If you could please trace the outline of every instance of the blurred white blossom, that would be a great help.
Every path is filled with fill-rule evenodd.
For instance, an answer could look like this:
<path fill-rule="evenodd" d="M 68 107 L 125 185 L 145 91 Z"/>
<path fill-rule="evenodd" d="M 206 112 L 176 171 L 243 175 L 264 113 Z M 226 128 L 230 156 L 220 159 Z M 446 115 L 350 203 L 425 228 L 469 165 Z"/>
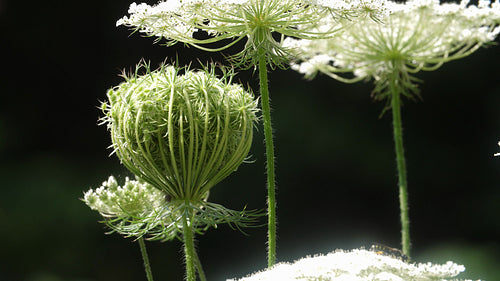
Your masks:
<path fill-rule="evenodd" d="M 414 281 L 449 280 L 461 280 L 454 278 L 465 270 L 465 266 L 456 264 L 450 261 L 444 264 L 420 263 L 407 263 L 398 258 L 387 255 L 381 255 L 374 252 L 362 249 L 357 249 L 350 251 L 338 250 L 325 255 L 321 255 L 303 258 L 292 263 L 280 263 L 271 268 L 240 279 L 232 279 L 228 281 L 289 281 L 293 280 L 310 281 L 326 280 L 333 281 L 405 281 L 410 280 Z"/>
<path fill-rule="evenodd" d="M 321 40 L 300 40 L 287 38 L 284 43 L 285 47 L 292 49 L 298 60 L 292 67 L 310 79 L 319 71 L 343 82 L 353 82 L 373 78 L 375 82 L 385 83 L 388 75 L 401 74 L 401 81 L 408 83 L 407 88 L 414 88 L 414 82 L 419 80 L 411 76 L 421 70 L 435 70 L 446 62 L 467 56 L 483 45 L 492 42 L 500 31 L 500 3 L 480 0 L 477 6 L 469 3 L 465 0 L 459 3 L 441 3 L 437 0 L 410 0 L 405 3 L 386 2 L 386 8 L 392 12 L 381 19 L 380 24 L 364 19 L 354 22 L 335 37 Z M 416 92 L 412 89 L 410 96 Z"/>

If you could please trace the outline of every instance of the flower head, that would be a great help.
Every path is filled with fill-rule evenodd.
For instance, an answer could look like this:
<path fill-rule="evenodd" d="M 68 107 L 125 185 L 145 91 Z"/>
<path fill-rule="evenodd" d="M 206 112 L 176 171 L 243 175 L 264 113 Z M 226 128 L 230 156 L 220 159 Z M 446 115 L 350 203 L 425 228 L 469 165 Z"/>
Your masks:
<path fill-rule="evenodd" d="M 292 36 L 298 38 L 315 38 L 328 36 L 341 28 L 340 21 L 334 21 L 339 18 L 350 18 L 368 16 L 376 19 L 384 11 L 382 1 L 377 0 L 237 0 L 170 0 L 153 6 L 144 3 L 140 4 L 132 3 L 129 10 L 130 15 L 118 20 L 117 25 L 123 25 L 131 27 L 150 36 L 167 39 L 169 45 L 181 42 L 201 48 L 205 50 L 216 51 L 230 47 L 242 39 L 247 38 L 245 48 L 236 58 L 243 63 L 254 62 L 259 50 L 265 53 L 269 63 L 280 64 L 288 52 L 281 44 L 283 36 Z M 226 39 L 233 39 L 223 46 L 210 48 L 209 44 Z M 208 33 L 209 37 L 201 40 L 195 33 L 200 30 Z M 328 26 L 324 25 L 319 28 L 320 23 L 329 18 Z"/>
<path fill-rule="evenodd" d="M 181 76 L 177 67 L 164 65 L 156 71 L 150 71 L 148 65 L 142 64 L 136 69 L 136 74 L 126 77 L 126 81 L 108 91 L 109 101 L 102 105 L 105 116 L 102 121 L 107 124 L 111 133 L 113 150 L 124 165 L 137 176 L 168 195 L 172 201 L 179 200 L 200 204 L 208 195 L 209 189 L 236 170 L 247 156 L 252 142 L 253 126 L 256 120 L 257 104 L 253 96 L 237 84 L 231 84 L 232 73 L 227 73 L 223 80 L 216 77 L 214 68 L 203 71 L 186 70 Z M 142 69 L 147 70 L 143 76 L 137 74 Z"/>
<path fill-rule="evenodd" d="M 292 263 L 280 263 L 271 268 L 240 279 L 232 279 L 243 281 L 285 281 L 300 280 L 315 281 L 319 280 L 342 281 L 363 281 L 367 280 L 380 281 L 399 281 L 412 280 L 416 281 L 447 280 L 459 280 L 454 278 L 466 269 L 464 266 L 456 264 L 450 261 L 442 265 L 429 263 L 408 263 L 394 257 L 378 254 L 374 252 L 361 249 L 357 249 L 350 251 L 337 250 L 326 255 L 320 255 L 301 259 Z"/>
<path fill-rule="evenodd" d="M 260 214 L 254 211 L 234 211 L 217 204 L 206 201 L 207 197 L 201 202 L 188 202 L 180 200 L 172 200 L 166 193 L 139 179 L 131 180 L 127 177 L 123 186 L 120 186 L 114 177 L 110 176 L 99 188 L 87 190 L 82 199 L 91 209 L 99 212 L 103 217 L 103 223 L 111 229 L 111 233 L 116 232 L 127 237 L 133 237 L 137 238 L 146 236 L 150 240 L 158 240 L 165 241 L 180 238 L 183 226 L 182 221 L 184 215 L 189 217 L 191 226 L 196 232 L 201 234 L 210 227 L 217 227 L 217 225 L 226 223 L 235 228 L 250 226 Z"/>
<path fill-rule="evenodd" d="M 164 192 L 139 179 L 135 180 L 131 180 L 127 177 L 123 186 L 120 186 L 114 177 L 110 176 L 107 181 L 104 181 L 100 187 L 96 189 L 91 189 L 84 193 L 83 201 L 93 210 L 97 211 L 105 218 L 102 222 L 106 224 L 113 232 L 117 232 L 127 237 L 141 237 L 149 233 L 153 238 L 168 240 L 176 237 L 178 228 L 168 226 L 175 222 L 174 213 L 168 205 L 168 198 Z"/>
<path fill-rule="evenodd" d="M 221 224 L 229 224 L 230 227 L 237 228 L 252 226 L 255 220 L 260 214 L 254 211 L 234 211 L 217 204 L 206 201 L 208 197 L 201 202 L 188 202 L 180 200 L 172 200 L 166 193 L 140 179 L 132 180 L 125 178 L 125 184 L 120 187 L 114 177 L 110 176 L 108 180 L 103 182 L 99 188 L 91 189 L 84 193 L 83 201 L 93 210 L 98 211 L 103 217 L 102 223 L 111 229 L 110 233 L 116 232 L 126 237 L 133 237 L 138 238 L 146 236 L 150 240 L 159 240 L 164 241 L 181 238 L 183 225 L 182 221 L 184 216 L 188 217 L 191 227 L 200 235 L 210 227 L 216 227 Z"/>
<path fill-rule="evenodd" d="M 440 4 L 438 0 L 411 0 L 404 3 L 387 2 L 386 6 L 391 12 L 378 24 L 362 19 L 345 28 L 338 36 L 323 40 L 286 40 L 286 46 L 293 49 L 299 59 L 293 68 L 311 78 L 319 71 L 341 81 L 352 82 L 372 78 L 376 81 L 375 98 L 382 99 L 387 97 L 387 84 L 390 79 L 397 80 L 406 96 L 411 97 L 418 95 L 417 81 L 413 74 L 421 70 L 435 70 L 446 62 L 468 56 L 481 46 L 494 40 L 500 30 L 500 3 L 483 0 L 476 6 L 463 1 L 459 4 L 451 3 Z M 352 73 L 354 77 L 345 76 L 344 73 Z"/>
<path fill-rule="evenodd" d="M 97 211 L 104 217 L 133 216 L 139 216 L 145 213 L 151 212 L 164 204 L 165 200 L 165 193 L 160 190 L 153 187 L 143 181 L 135 180 L 131 180 L 127 177 L 123 186 L 119 186 L 115 178 L 111 175 L 106 182 L 105 180 L 100 187 L 95 190 L 91 189 L 84 193 L 83 201 L 93 210 Z"/>

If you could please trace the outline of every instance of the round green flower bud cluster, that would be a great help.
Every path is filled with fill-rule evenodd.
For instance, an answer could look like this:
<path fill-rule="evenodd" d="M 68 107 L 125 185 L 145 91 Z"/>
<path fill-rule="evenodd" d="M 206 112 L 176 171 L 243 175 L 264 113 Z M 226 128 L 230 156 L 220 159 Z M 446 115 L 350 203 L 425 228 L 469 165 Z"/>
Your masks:
<path fill-rule="evenodd" d="M 201 71 L 184 70 L 184 74 L 180 74 L 180 68 L 164 65 L 157 70 L 151 72 L 148 66 L 143 64 L 138 66 L 135 74 L 125 78 L 125 82 L 107 92 L 109 102 L 102 105 L 105 116 L 102 120 L 107 124 L 111 134 L 114 151 L 124 165 L 133 173 L 155 187 L 165 192 L 172 201 L 179 200 L 196 203 L 205 200 L 211 188 L 235 170 L 247 156 L 252 142 L 253 125 L 256 120 L 257 103 L 252 94 L 244 90 L 240 85 L 231 83 L 232 73 L 226 73 L 222 79 L 216 77 L 214 67 Z M 142 70 L 146 70 L 144 75 L 137 75 Z"/>

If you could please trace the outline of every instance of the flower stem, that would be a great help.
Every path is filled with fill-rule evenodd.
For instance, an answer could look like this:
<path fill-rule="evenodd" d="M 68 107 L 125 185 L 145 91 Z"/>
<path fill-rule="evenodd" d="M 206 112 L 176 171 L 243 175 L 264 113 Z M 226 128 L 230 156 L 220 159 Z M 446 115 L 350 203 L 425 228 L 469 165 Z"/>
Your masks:
<path fill-rule="evenodd" d="M 141 236 L 139 239 L 138 237 L 138 242 L 140 246 L 142 256 L 146 273 L 147 279 L 149 281 L 153 281 L 152 273 L 148 256 L 144 240 Z"/>
<path fill-rule="evenodd" d="M 260 85 L 261 101 L 263 117 L 266 151 L 267 171 L 267 184 L 268 196 L 267 200 L 268 210 L 268 266 L 271 267 L 276 263 L 276 210 L 275 187 L 275 173 L 274 150 L 271 119 L 269 91 L 268 86 L 267 65 L 265 49 L 264 51 L 261 47 L 258 52 L 259 60 L 259 79 Z"/>
<path fill-rule="evenodd" d="M 197 268 L 198 275 L 201 281 L 207 281 L 206 276 L 205 274 L 199 258 L 195 250 L 194 252 L 195 257 L 194 255 L 196 266 L 196 270 Z"/>
<path fill-rule="evenodd" d="M 194 241 L 193 230 L 191 226 L 190 222 L 188 222 L 188 211 L 186 210 L 183 216 L 183 240 L 185 257 L 186 275 L 186 281 L 196 281 L 196 268 L 195 263 L 196 255 L 194 245 Z"/>
<path fill-rule="evenodd" d="M 410 243 L 409 220 L 408 195 L 407 190 L 407 178 L 406 163 L 404 153 L 403 137 L 402 126 L 401 111 L 400 94 L 401 96 L 400 86 L 398 85 L 397 76 L 390 79 L 391 103 L 393 119 L 393 130 L 395 146 L 396 158 L 398 172 L 399 188 L 400 213 L 401 225 L 402 251 L 406 256 L 410 257 Z"/>

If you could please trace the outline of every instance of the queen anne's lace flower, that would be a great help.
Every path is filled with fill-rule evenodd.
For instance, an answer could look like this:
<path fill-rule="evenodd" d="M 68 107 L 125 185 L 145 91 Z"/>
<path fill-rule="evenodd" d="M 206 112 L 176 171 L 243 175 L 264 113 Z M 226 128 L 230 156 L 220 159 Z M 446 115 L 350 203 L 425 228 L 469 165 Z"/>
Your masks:
<path fill-rule="evenodd" d="M 481 0 L 476 6 L 465 0 L 458 4 L 452 3 L 442 3 L 438 0 L 410 0 L 403 3 L 387 2 L 386 7 L 392 12 L 381 19 L 380 24 L 375 24 L 365 18 L 347 25 L 338 36 L 322 40 L 286 39 L 284 45 L 296 55 L 297 59 L 292 68 L 312 79 L 319 71 L 341 81 L 350 83 L 363 80 L 373 79 L 375 84 L 373 97 L 378 100 L 386 99 L 387 103 L 384 111 L 391 109 L 393 117 L 394 141 L 399 182 L 403 253 L 409 256 L 410 247 L 407 181 L 401 117 L 401 95 L 411 98 L 419 97 L 418 80 L 414 75 L 421 70 L 432 71 L 449 61 L 466 57 L 496 38 L 500 30 L 500 2 Z"/>
<path fill-rule="evenodd" d="M 409 89 L 408 96 L 417 94 L 414 83 L 418 80 L 411 76 L 421 70 L 434 70 L 447 61 L 462 58 L 474 52 L 481 46 L 494 40 L 500 31 L 500 3 L 481 0 L 477 6 L 468 4 L 468 0 L 463 0 L 460 4 L 448 3 L 439 4 L 439 0 L 411 0 L 404 3 L 387 2 L 386 6 L 392 13 L 381 19 L 381 24 L 375 24 L 364 19 L 354 22 L 335 37 L 323 40 L 301 40 L 289 39 L 285 40 L 285 46 L 293 49 L 298 58 L 297 63 L 292 67 L 310 78 L 320 71 L 336 79 L 347 82 L 353 82 L 368 78 L 374 78 L 377 83 L 385 83 L 389 74 L 400 73 L 404 88 Z M 352 72 L 355 77 L 350 77 L 341 74 Z"/>
<path fill-rule="evenodd" d="M 93 210 L 98 211 L 104 217 L 133 216 L 137 216 L 152 212 L 165 203 L 165 193 L 142 181 L 131 180 L 127 177 L 123 186 L 119 186 L 115 178 L 111 175 L 106 182 L 105 180 L 100 187 L 95 190 L 91 189 L 84 193 L 83 201 Z"/>
<path fill-rule="evenodd" d="M 168 227 L 168 225 L 174 225 L 173 214 L 167 201 L 167 196 L 164 192 L 141 180 L 131 180 L 127 177 L 123 186 L 120 186 L 114 177 L 110 176 L 99 188 L 91 189 L 84 193 L 83 201 L 93 210 L 98 211 L 104 218 L 103 222 L 112 230 L 126 236 L 131 236 L 140 237 L 146 234 L 149 234 L 158 238 L 167 240 L 175 237 L 177 230 L 175 227 Z"/>
<path fill-rule="evenodd" d="M 360 249 L 349 251 L 338 250 L 326 255 L 320 255 L 301 259 L 292 263 L 280 263 L 271 268 L 240 279 L 232 279 L 232 281 L 290 281 L 294 280 L 309 281 L 325 280 L 334 281 L 404 281 L 408 280 L 417 281 L 425 281 L 438 280 L 442 281 L 451 280 L 460 280 L 455 277 L 465 270 L 464 266 L 456 264 L 450 261 L 444 264 L 420 263 L 408 263 L 394 257 L 378 254 L 374 252 Z"/>
<path fill-rule="evenodd" d="M 130 27 L 148 35 L 167 39 L 169 45 L 179 42 L 187 43 L 205 50 L 215 51 L 224 49 L 245 38 L 249 39 L 244 50 L 237 56 L 242 62 L 253 61 L 256 53 L 257 49 L 263 49 L 268 57 L 268 62 L 279 63 L 286 57 L 287 52 L 281 45 L 281 41 L 274 38 L 273 33 L 298 38 L 315 38 L 328 36 L 341 28 L 341 22 L 334 20 L 340 18 L 350 18 L 367 16 L 376 19 L 385 11 L 382 0 L 236 0 L 169 0 L 153 6 L 144 3 L 140 4 L 132 3 L 129 10 L 130 15 L 124 17 L 117 21 L 117 26 L 122 25 Z M 211 48 L 208 44 L 220 41 L 225 39 L 233 39 L 221 48 Z M 203 35 L 196 35 L 199 30 L 207 32 L 209 37 L 203 39 Z M 329 19 L 327 24 L 319 28 L 319 23 Z"/>

